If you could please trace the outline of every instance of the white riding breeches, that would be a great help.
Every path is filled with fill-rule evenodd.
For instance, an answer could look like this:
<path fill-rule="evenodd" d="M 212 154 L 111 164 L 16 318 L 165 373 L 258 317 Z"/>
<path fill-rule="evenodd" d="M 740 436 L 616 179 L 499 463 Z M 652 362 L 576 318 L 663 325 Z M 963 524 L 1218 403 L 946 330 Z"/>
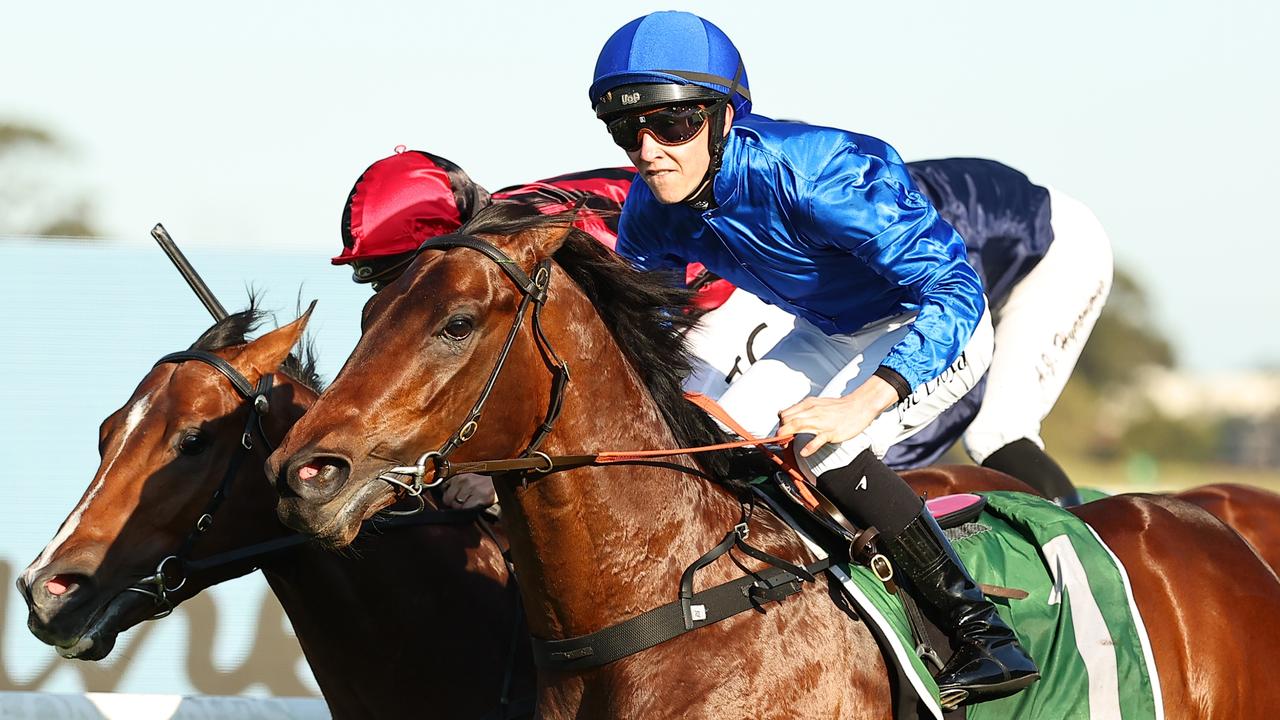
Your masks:
<path fill-rule="evenodd" d="M 1082 350 L 1108 298 L 1112 282 L 1113 260 L 1109 238 L 1089 207 L 1050 186 L 1051 217 L 1054 239 L 1046 254 L 993 311 L 996 350 L 991 364 L 981 407 L 962 438 L 967 452 L 978 463 L 1009 443 L 1025 437 L 1044 449 L 1040 432 L 1042 421 L 1055 405 L 1073 371 Z"/>
<path fill-rule="evenodd" d="M 905 336 L 914 320 L 914 313 L 889 318 L 850 334 L 827 335 L 803 318 L 794 318 L 794 326 L 768 352 L 732 382 L 719 399 L 723 408 L 749 432 L 759 437 L 770 435 L 779 424 L 778 413 L 808 396 L 831 397 L 845 396 L 868 380 L 892 348 Z M 967 346 L 955 362 L 937 377 L 917 387 L 911 396 L 885 411 L 860 434 L 845 442 L 830 444 L 800 463 L 814 475 L 849 464 L 868 447 L 881 458 L 892 445 L 916 433 L 971 389 L 986 371 L 991 359 L 993 335 L 989 310 L 983 315 Z"/>
<path fill-rule="evenodd" d="M 994 351 L 981 407 L 963 436 L 966 451 L 978 463 L 1008 443 L 1024 437 L 1043 447 L 1040 425 L 1057 401 L 1104 306 L 1111 287 L 1113 265 L 1110 242 L 1099 221 L 1085 205 L 1061 192 L 1049 187 L 1054 241 L 1038 264 L 1012 288 L 1008 296 L 989 312 L 994 329 Z M 739 289 L 720 307 L 707 313 L 689 334 L 690 347 L 695 357 L 695 369 L 685 388 L 718 399 L 728 396 L 727 390 L 795 328 L 805 323 L 785 311 Z M 886 449 L 871 446 L 882 457 Z M 873 362 L 867 368 L 868 375 L 877 365 Z"/>

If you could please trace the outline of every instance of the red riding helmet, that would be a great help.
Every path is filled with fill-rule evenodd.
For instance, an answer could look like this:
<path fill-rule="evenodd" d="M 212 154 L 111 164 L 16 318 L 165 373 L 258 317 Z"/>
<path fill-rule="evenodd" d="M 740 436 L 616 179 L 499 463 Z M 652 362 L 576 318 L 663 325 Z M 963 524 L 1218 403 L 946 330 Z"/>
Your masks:
<path fill-rule="evenodd" d="M 353 280 L 359 283 L 376 282 L 411 258 L 411 254 L 426 239 L 454 232 L 475 213 L 490 203 L 490 194 L 473 180 L 457 165 L 444 158 L 423 151 L 408 151 L 398 148 L 396 154 L 378 161 L 368 167 L 355 183 L 345 205 L 341 223 L 341 231 L 344 247 L 342 253 L 331 260 L 334 265 L 353 264 Z"/>

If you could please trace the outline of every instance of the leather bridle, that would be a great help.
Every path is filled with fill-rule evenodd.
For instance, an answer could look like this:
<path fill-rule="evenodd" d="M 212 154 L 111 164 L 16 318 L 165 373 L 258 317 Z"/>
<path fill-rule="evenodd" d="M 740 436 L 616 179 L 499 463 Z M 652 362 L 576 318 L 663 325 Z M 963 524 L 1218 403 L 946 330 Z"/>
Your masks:
<path fill-rule="evenodd" d="M 153 574 L 140 580 L 127 590 L 151 596 L 160 609 L 152 619 L 163 618 L 173 611 L 174 605 L 169 596 L 185 585 L 192 562 L 188 557 L 196 542 L 213 526 L 214 516 L 225 498 L 244 461 L 255 447 L 255 434 L 269 454 L 274 449 L 263 429 L 262 418 L 268 414 L 270 406 L 268 398 L 273 382 L 273 375 L 266 372 L 255 386 L 228 362 L 215 354 L 202 350 L 186 350 L 165 355 L 152 366 L 197 361 L 210 366 L 227 378 L 250 409 L 239 443 L 240 449 L 233 457 L 221 481 L 177 552 L 162 559 Z M 245 557 L 275 550 L 299 542 L 281 543 L 284 538 L 248 548 L 253 552 L 239 554 Z"/>
<path fill-rule="evenodd" d="M 540 260 L 531 279 L 504 253 L 486 241 L 458 233 L 425 241 L 417 251 L 463 247 L 480 253 L 499 266 L 523 294 L 502 350 L 475 404 L 461 425 L 438 450 L 422 453 L 415 465 L 393 467 L 378 476 L 421 500 L 422 492 L 463 471 L 486 474 L 519 473 L 527 481 L 529 474 L 544 475 L 551 472 L 610 462 L 657 465 L 706 478 L 705 474 L 693 468 L 645 460 L 645 452 L 605 459 L 605 454 L 551 456 L 538 450 L 559 416 L 569 375 L 567 367 L 550 346 L 541 326 L 541 312 L 547 297 L 551 260 Z M 544 669 L 571 670 L 597 667 L 649 648 L 692 630 L 794 595 L 832 562 L 829 556 L 801 567 L 746 544 L 752 502 L 743 504 L 743 517 L 718 545 L 693 562 L 682 574 L 678 600 L 642 613 L 617 624 L 583 636 L 558 639 L 532 638 L 535 664 Z M 538 348 L 553 375 L 551 396 L 546 416 L 520 457 L 449 464 L 448 456 L 475 434 L 485 405 L 495 386 L 531 305 L 533 334 Z M 694 574 L 734 548 L 772 567 L 762 572 L 751 571 L 734 559 L 745 573 L 742 577 L 695 594 Z M 391 475 L 408 475 L 412 482 L 403 481 Z M 686 451 L 658 451 L 662 456 Z M 428 466 L 433 478 L 427 480 Z"/>
<path fill-rule="evenodd" d="M 545 335 L 541 322 L 541 312 L 546 300 L 552 265 L 550 258 L 538 262 L 531 278 L 514 261 L 494 245 L 475 237 L 461 234 L 451 234 L 427 240 L 418 249 L 416 254 L 435 249 L 466 248 L 477 252 L 495 263 L 511 280 L 522 293 L 522 297 L 500 353 L 476 401 L 458 428 L 439 449 L 422 453 L 415 464 L 393 467 L 381 473 L 378 478 L 402 489 L 419 500 L 421 510 L 424 506 L 420 493 L 434 487 L 461 471 L 453 469 L 448 459 L 451 454 L 476 434 L 486 404 L 504 367 L 527 314 L 532 314 L 532 329 L 535 342 L 552 375 L 552 385 L 546 415 L 519 458 L 504 462 L 516 464 L 508 468 L 489 468 L 495 470 L 530 470 L 549 472 L 555 468 L 552 458 L 537 449 L 552 430 L 561 412 L 565 390 L 570 378 L 568 367 L 555 352 Z M 410 481 L 401 480 L 394 475 L 409 475 Z M 431 479 L 426 479 L 430 467 Z"/>
<path fill-rule="evenodd" d="M 151 619 L 161 619 L 173 611 L 174 604 L 170 596 L 184 586 L 191 574 L 235 563 L 252 560 L 309 542 L 310 536 L 294 533 L 197 559 L 189 557 L 197 541 L 212 528 L 215 514 L 226 497 L 245 460 L 257 446 L 255 436 L 268 455 L 274 451 L 274 444 L 267 438 L 262 423 L 270 408 L 268 397 L 273 385 L 273 374 L 265 374 L 255 386 L 228 362 L 212 353 L 200 350 L 186 350 L 165 355 L 152 366 L 197 361 L 208 365 L 226 377 L 250 410 L 239 444 L 239 450 L 232 459 L 221 481 L 178 551 L 161 560 L 154 573 L 141 579 L 125 590 L 151 596 L 159 610 Z M 424 501 L 419 497 L 424 509 L 412 513 L 384 512 L 377 518 L 366 521 L 362 530 L 369 527 L 385 530 L 404 526 L 468 524 L 474 522 L 501 549 L 502 544 L 483 520 L 483 509 L 426 509 Z M 412 518 L 384 517 L 411 514 Z"/>

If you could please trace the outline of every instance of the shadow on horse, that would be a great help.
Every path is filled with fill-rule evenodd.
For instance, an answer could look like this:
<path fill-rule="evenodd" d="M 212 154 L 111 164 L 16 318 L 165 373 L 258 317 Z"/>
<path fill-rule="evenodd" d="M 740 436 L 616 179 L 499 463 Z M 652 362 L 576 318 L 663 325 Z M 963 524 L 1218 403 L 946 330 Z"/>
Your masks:
<path fill-rule="evenodd" d="M 102 461 L 89 487 L 58 533 L 17 582 L 28 607 L 30 631 L 68 657 L 97 661 L 112 652 L 118 633 L 167 611 L 208 587 L 260 568 L 287 614 L 330 710 L 336 718 L 401 717 L 492 718 L 511 671 L 509 697 L 517 703 L 533 696 L 532 662 L 514 588 L 499 547 L 474 512 L 454 511 L 431 516 L 438 524 L 370 528 L 344 557 L 332 553 L 287 530 L 275 517 L 276 498 L 260 469 L 270 448 L 316 399 L 319 385 L 311 364 L 289 354 L 304 329 L 306 316 L 250 342 L 245 337 L 261 315 L 251 307 L 215 324 L 188 351 L 168 356 L 148 372 L 126 404 L 102 422 L 99 445 Z"/>

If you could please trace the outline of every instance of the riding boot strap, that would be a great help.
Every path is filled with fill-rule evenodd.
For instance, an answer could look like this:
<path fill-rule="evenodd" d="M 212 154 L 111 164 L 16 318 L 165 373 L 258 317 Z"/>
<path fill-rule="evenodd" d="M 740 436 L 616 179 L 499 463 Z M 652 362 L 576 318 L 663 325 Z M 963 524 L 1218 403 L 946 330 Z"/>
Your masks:
<path fill-rule="evenodd" d="M 1038 669 L 964 567 L 928 510 L 922 510 L 919 516 L 895 537 L 882 539 L 882 547 L 909 582 L 909 586 L 924 603 L 933 610 L 935 618 L 950 625 L 942 628 L 957 642 L 956 652 L 937 677 L 939 687 L 946 695 L 949 690 L 956 703 L 992 699 L 1010 694 L 1025 687 L 1038 678 Z"/>

